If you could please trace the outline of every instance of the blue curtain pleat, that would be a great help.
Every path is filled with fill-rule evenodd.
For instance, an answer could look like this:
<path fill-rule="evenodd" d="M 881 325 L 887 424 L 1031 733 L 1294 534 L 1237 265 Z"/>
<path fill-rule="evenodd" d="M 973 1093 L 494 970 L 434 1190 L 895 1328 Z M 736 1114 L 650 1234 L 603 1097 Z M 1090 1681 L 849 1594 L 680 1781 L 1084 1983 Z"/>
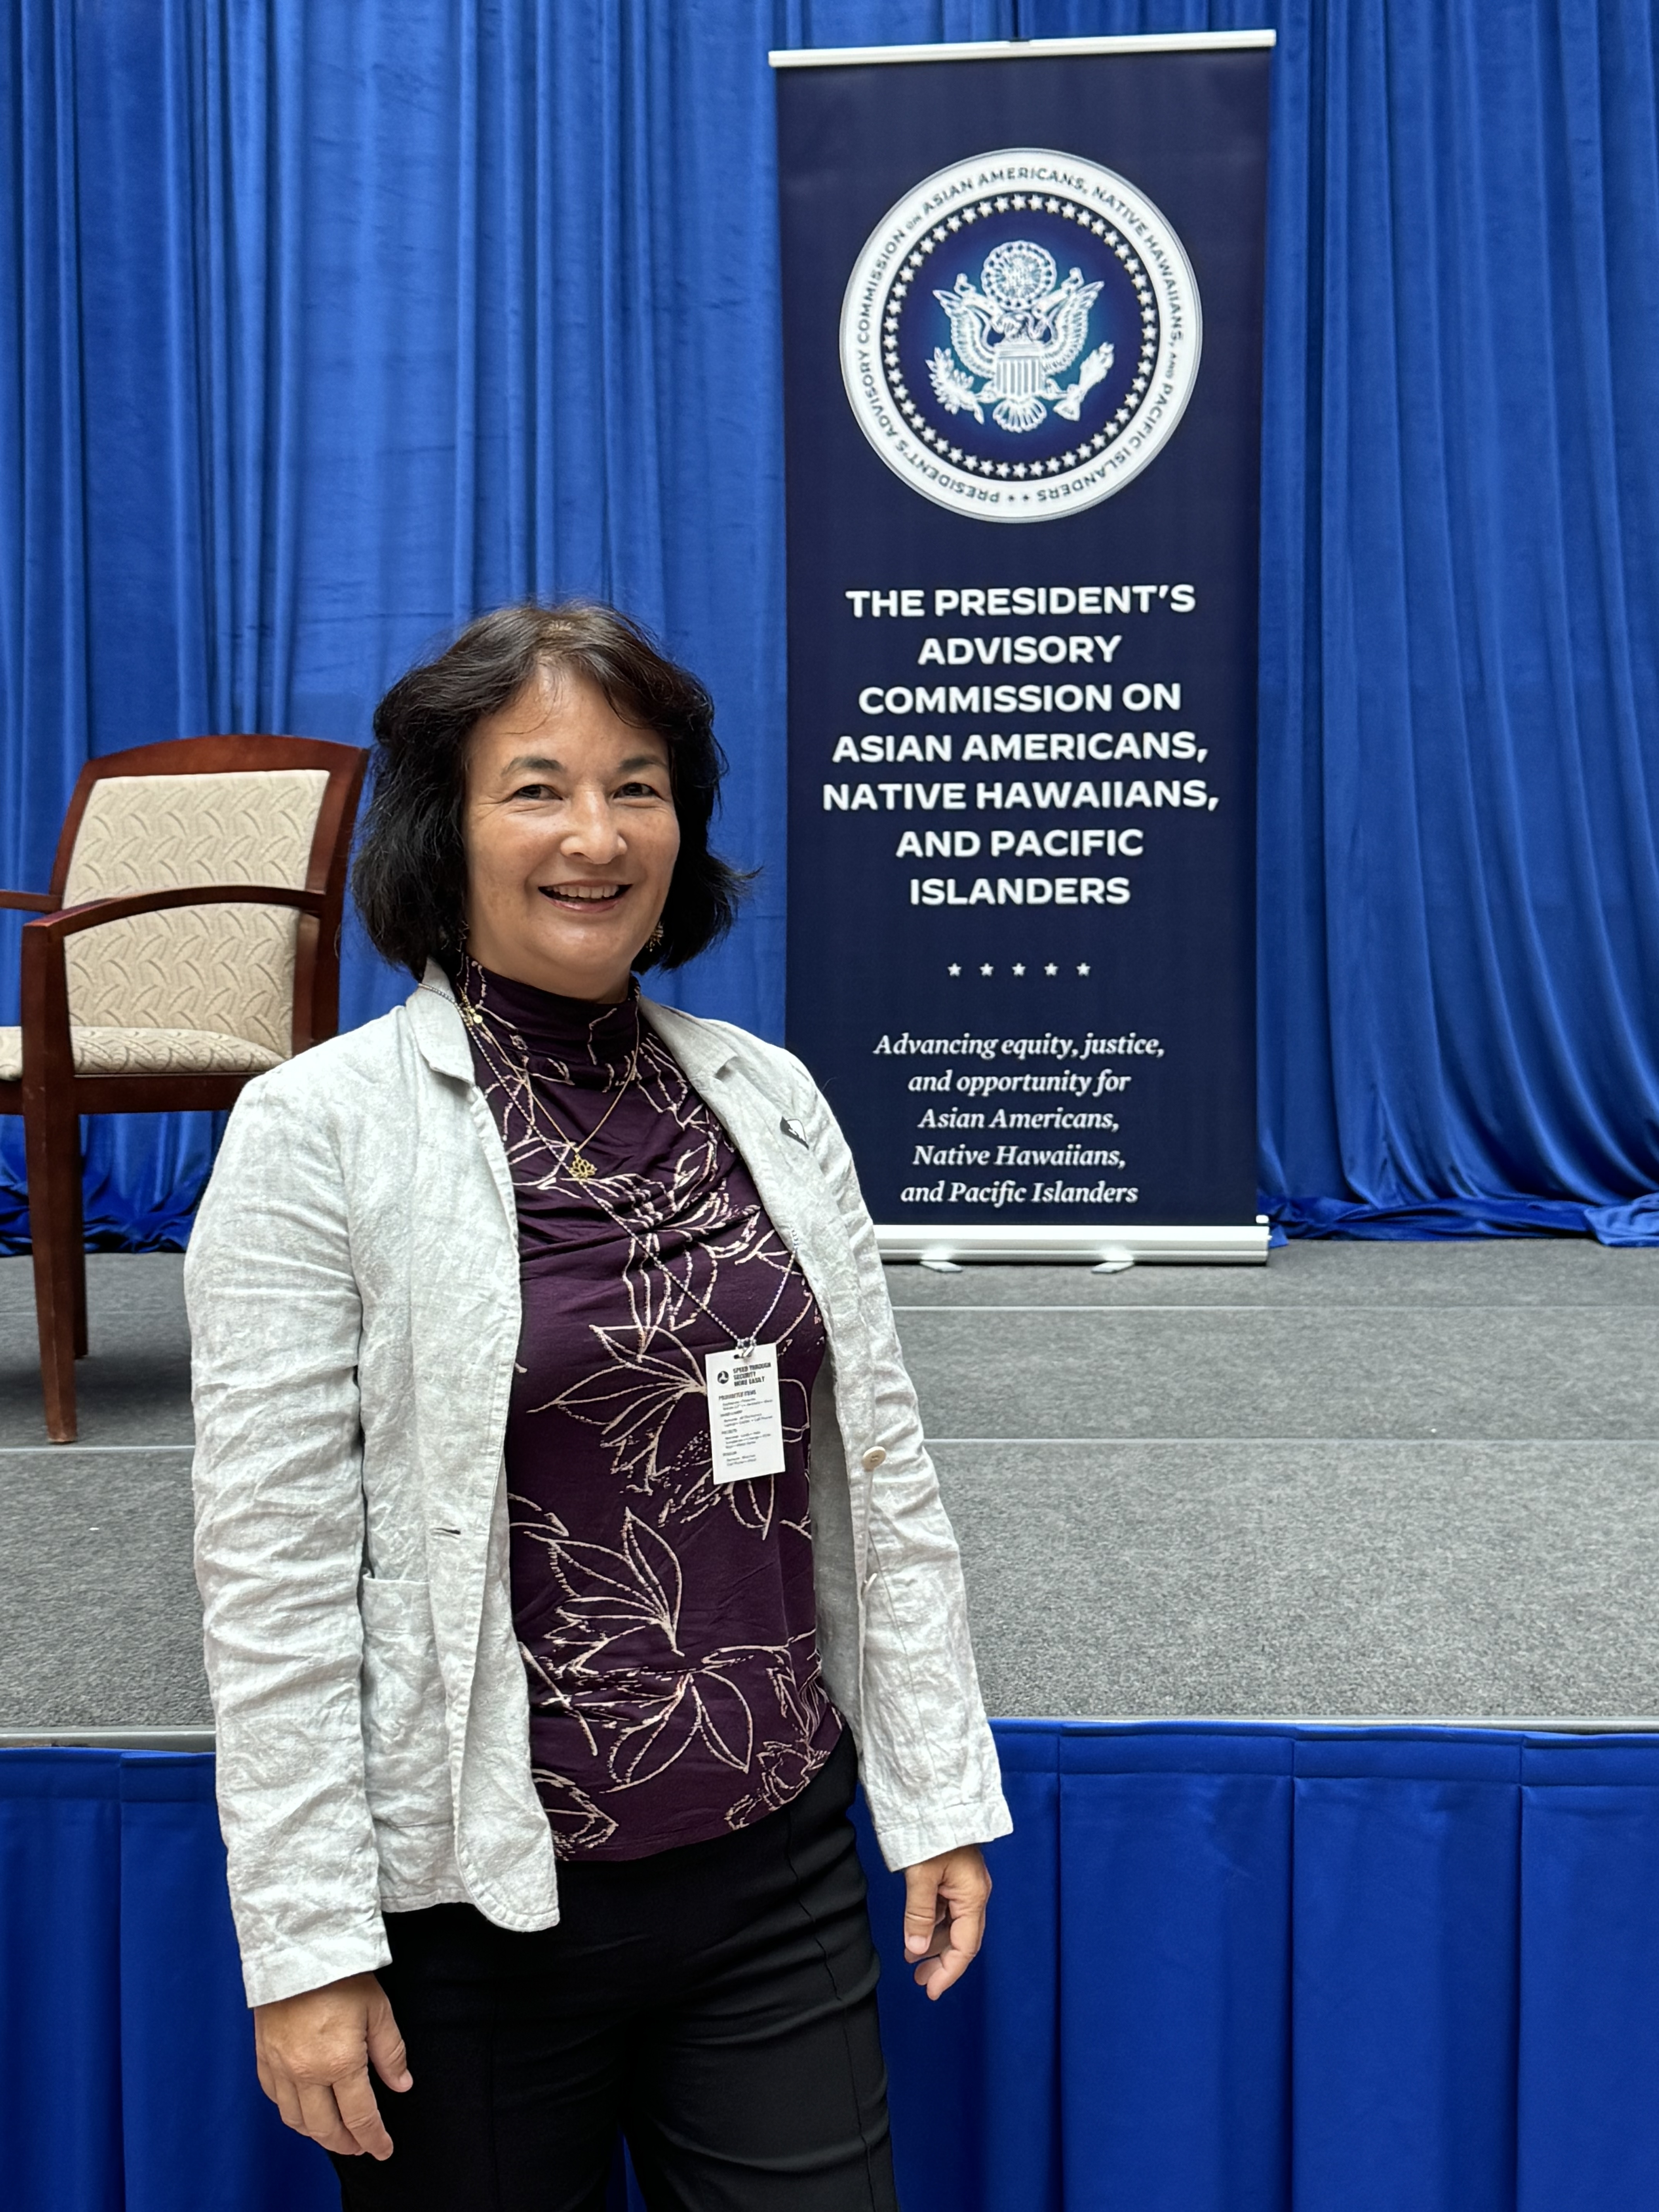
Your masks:
<path fill-rule="evenodd" d="M 1297 1746 L 1293 2013 L 1295 2017 L 1293 2201 L 1302 2212 L 1385 2212 L 1408 2203 L 1418 2212 L 1513 2212 L 1521 1753 L 1515 1741 L 1410 1736 L 1305 1741 Z"/>
<path fill-rule="evenodd" d="M 1061 1956 L 1058 1777 L 1052 1730 L 1006 1723 L 1000 1738 L 1004 1783 L 1017 1833 L 987 1849 L 996 1894 L 993 1934 L 969 1977 L 935 2005 L 918 1992 L 902 1957 L 903 1880 L 884 1870 L 860 1796 L 854 1816 L 870 1883 L 872 1922 L 884 1964 L 878 1995 L 884 2048 L 896 2090 L 892 2109 L 896 2165 L 902 2201 L 908 2206 L 936 2203 L 962 2212 L 1047 2212 L 1061 2200 L 1061 2020 L 1058 1966 Z M 947 2096 L 921 2087 L 943 2081 L 951 2084 Z"/>
<path fill-rule="evenodd" d="M 0 160 L 11 213 L 0 246 L 13 337 L 0 368 L 0 874 L 42 884 L 69 787 L 88 755 L 207 728 L 280 728 L 360 743 L 384 684 L 479 607 L 525 593 L 599 592 L 634 608 L 711 682 L 733 768 L 720 834 L 732 858 L 764 873 L 732 941 L 664 988 L 684 1004 L 780 1033 L 785 888 L 781 440 L 770 46 L 1275 27 L 1263 446 L 1259 955 L 1261 1183 L 1279 1225 L 1308 1235 L 1595 1234 L 1615 1244 L 1659 1242 L 1659 897 L 1652 732 L 1659 726 L 1659 169 L 1654 11 L 1640 0 L 415 0 L 387 8 L 269 9 L 256 0 L 17 0 L 0 35 Z M 198 1115 L 88 1125 L 88 1224 L 94 1243 L 179 1242 L 210 1161 L 217 1125 Z M 343 1018 L 368 1019 L 400 992 L 349 925 Z M 27 1236 L 19 1132 L 0 1127 L 0 1240 Z M 17 917 L 0 917 L 0 1019 L 15 1018 Z"/>
<path fill-rule="evenodd" d="M 0 1752 L 0 2194 L 13 2212 L 124 2212 L 124 2107 L 121 2094 L 120 1754 Z"/>
<path fill-rule="evenodd" d="M 137 1754 L 122 1759 L 119 1777 L 119 2077 L 125 2212 L 338 2212 L 338 2183 L 319 2150 L 288 2130 L 257 2085 L 250 2015 L 245 2004 L 214 1797 L 212 1761 L 198 1755 Z"/>
<path fill-rule="evenodd" d="M 1176 1731 L 1165 1734 L 1074 1733 L 1060 1736 L 1061 1892 L 1060 2047 L 1065 2143 L 1063 2203 L 1068 2212 L 1109 2212 L 1128 2203 L 1149 2212 L 1275 2212 L 1286 2201 L 1291 1796 L 1289 1747 L 1283 1739 L 1245 1733 Z"/>
<path fill-rule="evenodd" d="M 1659 2203 L 1659 2105 L 1650 2087 L 1659 2075 L 1659 1913 L 1656 1913 L 1653 1869 L 1659 1862 L 1659 1744 L 1649 1738 L 1528 1745 L 1523 1748 L 1521 1838 L 1522 2002 L 1518 2044 L 1517 2212 L 1586 2212 Z"/>

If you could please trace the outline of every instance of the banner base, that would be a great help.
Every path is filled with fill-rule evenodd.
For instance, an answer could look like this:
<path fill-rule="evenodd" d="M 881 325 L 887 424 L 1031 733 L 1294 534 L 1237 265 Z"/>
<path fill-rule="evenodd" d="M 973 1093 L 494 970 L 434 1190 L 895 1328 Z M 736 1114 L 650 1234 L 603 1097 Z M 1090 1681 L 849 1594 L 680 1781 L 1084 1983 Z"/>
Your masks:
<path fill-rule="evenodd" d="M 1091 1227 L 994 1224 L 943 1226 L 875 1224 L 882 1259 L 892 1263 L 951 1261 L 959 1266 L 1001 1262 L 1098 1265 L 1125 1255 L 1134 1263 L 1266 1264 L 1271 1231 L 1265 1220 L 1253 1226 Z"/>

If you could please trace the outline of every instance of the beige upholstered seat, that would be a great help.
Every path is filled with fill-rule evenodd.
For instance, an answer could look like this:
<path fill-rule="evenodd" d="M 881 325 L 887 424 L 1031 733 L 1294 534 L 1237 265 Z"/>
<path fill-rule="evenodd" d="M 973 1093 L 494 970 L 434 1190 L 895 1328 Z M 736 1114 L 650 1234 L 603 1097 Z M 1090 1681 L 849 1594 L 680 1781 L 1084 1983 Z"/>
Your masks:
<path fill-rule="evenodd" d="M 260 1073 L 277 1065 L 284 1056 L 240 1036 L 201 1030 L 77 1025 L 71 1030 L 75 1073 L 76 1076 L 219 1073 Z M 21 1080 L 22 1072 L 21 1029 L 0 1026 L 0 1082 Z"/>
<path fill-rule="evenodd" d="M 76 1073 L 262 1072 L 290 1055 L 295 948 L 300 916 L 291 908 L 216 904 L 120 919 L 69 939 L 64 950 Z M 64 889 L 65 906 L 136 891 L 243 883 L 303 888 L 328 772 L 319 768 L 212 774 L 107 776 L 91 787 Z M 0 1030 L 0 1080 L 16 1078 L 21 1066 L 19 1031 Z"/>

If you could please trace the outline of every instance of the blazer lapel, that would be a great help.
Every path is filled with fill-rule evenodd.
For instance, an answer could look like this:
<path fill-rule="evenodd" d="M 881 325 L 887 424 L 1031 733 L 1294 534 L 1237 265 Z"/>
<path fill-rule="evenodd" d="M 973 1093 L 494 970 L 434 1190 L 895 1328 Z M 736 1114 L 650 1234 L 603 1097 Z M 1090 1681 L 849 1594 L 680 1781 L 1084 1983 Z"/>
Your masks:
<path fill-rule="evenodd" d="M 795 1255 L 834 1330 L 850 1327 L 858 1304 L 857 1278 L 841 1229 L 839 1210 L 814 1156 L 798 1139 L 786 1133 L 788 1103 L 763 1089 L 746 1056 L 727 1046 L 717 1030 L 675 1009 L 641 999 L 642 1013 L 671 1048 L 692 1086 L 725 1126 L 755 1183 L 769 1218 Z"/>

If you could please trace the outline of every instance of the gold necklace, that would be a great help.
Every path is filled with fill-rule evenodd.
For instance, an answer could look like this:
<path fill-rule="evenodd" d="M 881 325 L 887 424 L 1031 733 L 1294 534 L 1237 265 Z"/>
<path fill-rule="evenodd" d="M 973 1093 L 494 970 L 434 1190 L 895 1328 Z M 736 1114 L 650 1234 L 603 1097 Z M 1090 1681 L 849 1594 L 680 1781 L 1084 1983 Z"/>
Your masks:
<path fill-rule="evenodd" d="M 537 1096 L 530 1067 L 527 1047 L 514 1035 L 521 1054 L 520 1068 L 532 1127 L 539 1114 L 550 1123 L 567 1153 L 563 1164 L 574 1179 L 585 1182 L 598 1174 L 596 1163 L 580 1148 L 582 1141 L 592 1146 L 636 1078 L 642 1041 L 638 1006 L 635 1002 L 635 1042 L 627 1072 L 613 1101 L 584 1141 L 570 1137 L 560 1127 L 549 1108 Z M 468 995 L 463 983 L 457 986 L 465 1021 L 492 1046 L 498 1042 L 482 1010 Z"/>

